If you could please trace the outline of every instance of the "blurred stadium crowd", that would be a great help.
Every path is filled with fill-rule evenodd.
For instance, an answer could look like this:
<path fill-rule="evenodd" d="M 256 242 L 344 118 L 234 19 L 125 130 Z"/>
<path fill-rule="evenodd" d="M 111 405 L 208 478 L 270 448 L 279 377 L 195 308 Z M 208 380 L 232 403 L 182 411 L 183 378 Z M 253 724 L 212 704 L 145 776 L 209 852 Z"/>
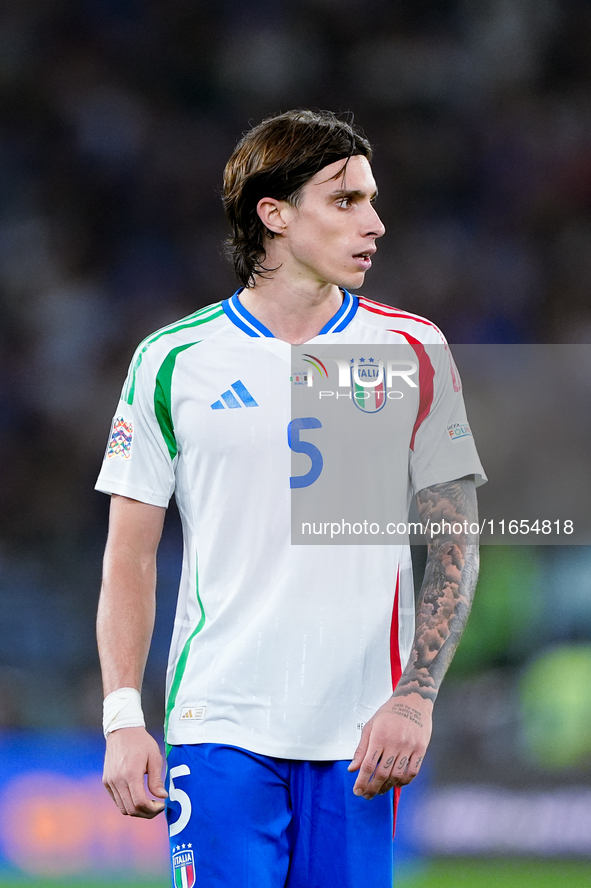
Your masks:
<path fill-rule="evenodd" d="M 223 165 L 242 131 L 272 112 L 300 106 L 351 112 L 375 146 L 374 170 L 380 189 L 378 208 L 388 230 L 363 293 L 371 297 L 427 316 L 441 326 L 451 343 L 591 343 L 591 3 L 587 0 L 372 0 L 217 0 L 22 0 L 1 6 L 0 19 L 0 452 L 3 468 L 0 490 L 0 725 L 6 727 L 98 726 L 100 698 L 92 628 L 108 503 L 92 490 L 120 387 L 135 344 L 157 327 L 231 294 L 237 285 L 221 251 L 226 229 L 219 195 Z M 509 602 L 506 581 L 489 583 L 498 634 L 493 645 L 486 619 L 475 630 L 463 674 L 516 665 L 542 641 L 591 641 L 589 552 L 578 550 L 576 611 L 560 564 L 572 564 L 562 551 L 528 551 L 525 578 Z M 158 629 L 146 686 L 154 699 L 151 721 L 159 722 L 161 668 L 169 622 Z M 161 554 L 161 603 L 166 609 L 175 595 L 175 518 Z M 505 672 L 482 672 L 480 689 L 500 701 Z M 535 596 L 544 587 L 555 608 L 553 621 L 540 619 Z M 497 715 L 500 734 L 508 709 Z M 480 729 L 472 716 L 469 737 Z"/>

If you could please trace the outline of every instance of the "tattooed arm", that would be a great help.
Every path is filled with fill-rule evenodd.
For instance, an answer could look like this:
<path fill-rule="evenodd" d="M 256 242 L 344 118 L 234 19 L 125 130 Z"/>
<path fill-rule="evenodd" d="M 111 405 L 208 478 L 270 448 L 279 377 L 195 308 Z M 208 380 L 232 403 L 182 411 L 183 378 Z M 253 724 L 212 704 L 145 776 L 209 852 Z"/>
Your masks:
<path fill-rule="evenodd" d="M 455 652 L 469 615 L 478 573 L 478 534 L 469 534 L 469 525 L 478 522 L 474 480 L 465 478 L 421 490 L 416 498 L 423 525 L 438 525 L 442 531 L 429 542 L 427 563 L 417 610 L 415 638 L 409 661 L 390 700 L 380 708 L 365 726 L 359 746 L 349 767 L 351 771 L 360 770 L 353 792 L 368 799 L 395 786 L 409 783 L 418 773 L 431 736 L 432 709 L 444 676 Z"/>

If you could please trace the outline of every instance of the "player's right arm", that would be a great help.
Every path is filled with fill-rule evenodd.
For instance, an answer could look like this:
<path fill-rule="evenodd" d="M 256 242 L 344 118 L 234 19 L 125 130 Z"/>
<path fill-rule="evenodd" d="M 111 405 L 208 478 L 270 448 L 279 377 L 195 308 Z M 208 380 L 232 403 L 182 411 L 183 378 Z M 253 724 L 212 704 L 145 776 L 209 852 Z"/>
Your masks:
<path fill-rule="evenodd" d="M 156 577 L 156 554 L 162 531 L 166 508 L 141 502 L 122 496 L 113 495 L 111 501 L 109 531 L 104 559 L 103 578 L 97 620 L 97 636 L 105 696 L 120 688 L 134 688 L 140 691 L 154 624 Z M 157 743 L 143 727 L 128 727 L 112 731 L 107 738 L 103 782 L 122 814 L 151 819 L 163 810 L 166 793 L 162 780 L 162 757 Z M 148 790 L 158 799 L 153 799 L 146 791 L 144 775 L 148 777 Z"/>

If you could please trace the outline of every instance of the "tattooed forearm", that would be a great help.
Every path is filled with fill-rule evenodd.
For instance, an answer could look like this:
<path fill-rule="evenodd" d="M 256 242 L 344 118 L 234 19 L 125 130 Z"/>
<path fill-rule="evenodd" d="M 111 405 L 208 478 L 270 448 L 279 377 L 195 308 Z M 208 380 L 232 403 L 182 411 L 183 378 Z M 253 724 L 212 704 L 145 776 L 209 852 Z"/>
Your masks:
<path fill-rule="evenodd" d="M 417 611 L 416 632 L 411 656 L 395 692 L 396 697 L 414 693 L 434 701 L 446 671 L 453 657 L 469 615 L 478 573 L 478 537 L 464 533 L 456 534 L 448 532 L 433 538 L 428 547 L 428 558 Z M 463 530 L 478 519 L 474 481 L 467 478 L 423 489 L 416 497 L 422 524 L 437 522 L 446 531 L 452 531 L 454 523 Z"/>

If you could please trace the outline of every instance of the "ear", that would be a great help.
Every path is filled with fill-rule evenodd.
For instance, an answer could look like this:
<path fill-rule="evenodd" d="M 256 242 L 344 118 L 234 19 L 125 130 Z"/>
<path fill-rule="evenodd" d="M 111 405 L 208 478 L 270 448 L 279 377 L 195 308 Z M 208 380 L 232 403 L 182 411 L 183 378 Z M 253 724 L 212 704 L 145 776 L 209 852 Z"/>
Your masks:
<path fill-rule="evenodd" d="M 257 213 L 263 224 L 272 234 L 279 235 L 283 233 L 287 226 L 287 219 L 289 206 L 286 201 L 279 200 L 272 198 L 266 197 L 259 200 L 257 207 Z"/>

